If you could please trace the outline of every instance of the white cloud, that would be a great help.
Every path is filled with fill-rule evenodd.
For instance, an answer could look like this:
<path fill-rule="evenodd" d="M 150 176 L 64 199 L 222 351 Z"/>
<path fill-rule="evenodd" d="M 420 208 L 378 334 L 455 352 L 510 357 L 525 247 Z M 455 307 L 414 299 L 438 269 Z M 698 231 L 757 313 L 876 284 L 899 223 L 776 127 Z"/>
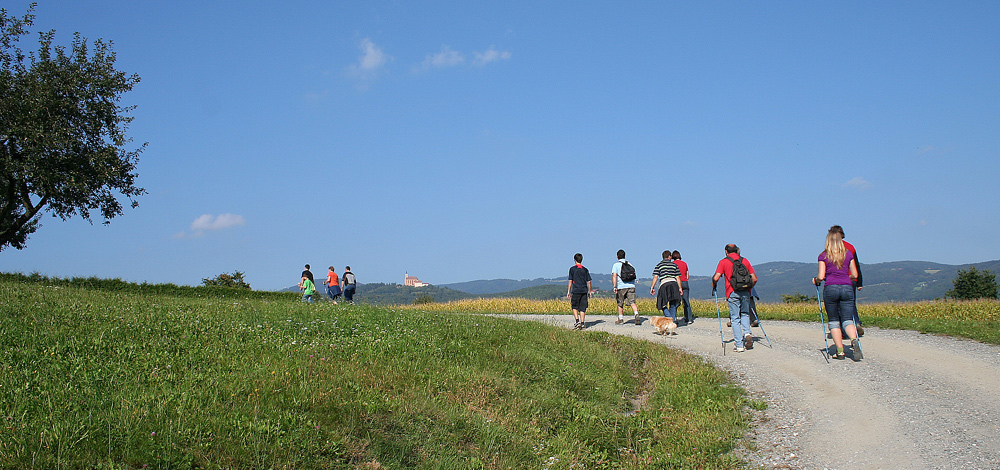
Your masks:
<path fill-rule="evenodd" d="M 465 57 L 458 51 L 456 51 L 445 45 L 440 52 L 427 56 L 422 64 L 422 69 L 453 67 L 461 64 L 465 62 Z"/>
<path fill-rule="evenodd" d="M 845 187 L 849 187 L 859 189 L 866 189 L 871 187 L 871 183 L 863 178 L 859 176 L 852 179 L 848 181 L 844 184 Z"/>
<path fill-rule="evenodd" d="M 492 47 L 484 52 L 480 53 L 478 52 L 474 53 L 475 58 L 473 62 L 475 65 L 482 66 L 501 60 L 509 60 L 511 57 L 511 53 L 507 51 L 499 51 Z"/>
<path fill-rule="evenodd" d="M 239 226 L 245 225 L 245 221 L 244 217 L 240 215 L 227 213 L 216 216 L 211 214 L 205 214 L 200 216 L 193 221 L 190 226 L 191 232 L 180 232 L 175 234 L 173 238 L 194 238 L 204 236 L 206 231 L 217 231 Z"/>
<path fill-rule="evenodd" d="M 362 53 L 357 62 L 348 67 L 349 73 L 356 77 L 365 79 L 375 77 L 392 58 L 373 42 L 368 38 L 364 38 L 358 46 Z"/>
<path fill-rule="evenodd" d="M 378 69 L 387 63 L 389 56 L 384 53 L 382 49 L 377 46 L 369 39 L 365 37 L 359 46 L 363 53 L 359 60 L 359 68 L 364 71 L 373 71 Z"/>
<path fill-rule="evenodd" d="M 191 231 L 220 230 L 237 226 L 241 226 L 245 224 L 245 220 L 243 216 L 229 213 L 216 216 L 209 214 L 205 214 L 197 218 L 191 225 Z"/>

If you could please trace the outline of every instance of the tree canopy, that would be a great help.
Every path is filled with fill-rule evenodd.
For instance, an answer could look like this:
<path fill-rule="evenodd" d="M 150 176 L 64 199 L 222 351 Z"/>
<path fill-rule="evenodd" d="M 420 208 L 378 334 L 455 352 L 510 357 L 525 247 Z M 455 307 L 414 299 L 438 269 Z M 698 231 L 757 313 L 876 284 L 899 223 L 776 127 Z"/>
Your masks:
<path fill-rule="evenodd" d="M 947 292 L 946 296 L 951 298 L 960 299 L 974 299 L 989 298 L 993 299 L 997 298 L 998 292 L 998 286 L 995 274 L 989 270 L 978 271 L 973 265 L 966 271 L 960 269 L 954 283 L 954 288 Z"/>
<path fill-rule="evenodd" d="M 91 211 L 99 212 L 105 223 L 124 212 L 118 194 L 128 199 L 132 207 L 138 206 L 135 198 L 146 192 L 135 184 L 138 157 L 146 144 L 132 150 L 125 149 L 132 141 L 126 135 L 133 107 L 119 107 L 120 96 L 140 81 L 139 77 L 116 70 L 112 44 L 99 39 L 90 43 L 76 32 L 70 49 L 53 45 L 54 31 L 39 32 L 39 49 L 26 55 L 17 45 L 21 36 L 27 35 L 34 19 L 32 4 L 23 18 L 8 16 L 7 11 L 0 8 L 0 251 L 8 247 L 23 249 L 29 235 L 37 231 L 41 214 L 47 211 L 64 220 L 77 215 L 92 222 Z"/>
<path fill-rule="evenodd" d="M 244 280 L 245 273 L 237 270 L 231 274 L 225 273 L 220 274 L 213 278 L 203 278 L 202 282 L 204 286 L 217 286 L 237 288 L 250 290 L 252 286 Z"/>

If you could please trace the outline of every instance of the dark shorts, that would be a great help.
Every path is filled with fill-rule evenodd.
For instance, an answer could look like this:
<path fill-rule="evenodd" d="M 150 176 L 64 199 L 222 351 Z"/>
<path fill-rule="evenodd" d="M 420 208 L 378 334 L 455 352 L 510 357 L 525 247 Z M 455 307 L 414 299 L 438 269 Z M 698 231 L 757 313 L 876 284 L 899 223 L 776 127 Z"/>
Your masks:
<path fill-rule="evenodd" d="M 588 293 L 571 293 L 571 308 L 580 312 L 584 312 L 587 310 L 589 302 L 589 297 Z"/>

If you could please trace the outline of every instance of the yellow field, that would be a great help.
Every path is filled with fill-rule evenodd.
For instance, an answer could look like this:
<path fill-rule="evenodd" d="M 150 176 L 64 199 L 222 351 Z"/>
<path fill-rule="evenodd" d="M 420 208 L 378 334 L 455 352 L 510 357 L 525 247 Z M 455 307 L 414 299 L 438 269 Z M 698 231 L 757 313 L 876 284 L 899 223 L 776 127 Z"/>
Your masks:
<path fill-rule="evenodd" d="M 864 319 L 909 319 L 928 320 L 945 319 L 955 321 L 1000 321 L 1000 301 L 993 300 L 960 301 L 950 300 L 898 303 L 860 303 L 859 309 Z M 533 300 L 513 298 L 478 298 L 442 303 L 396 306 L 395 308 L 442 312 L 479 313 L 501 313 L 570 314 L 569 300 Z M 758 303 L 758 310 L 763 319 L 811 320 L 818 315 L 818 305 L 814 303 Z M 617 314 L 617 306 L 613 298 L 596 298 L 589 301 L 588 314 Z M 695 300 L 692 304 L 693 310 L 701 317 L 714 316 L 716 307 L 714 302 Z M 656 314 L 655 299 L 638 299 L 639 312 L 645 315 Z M 723 316 L 727 316 L 726 303 L 720 300 L 719 306 Z"/>

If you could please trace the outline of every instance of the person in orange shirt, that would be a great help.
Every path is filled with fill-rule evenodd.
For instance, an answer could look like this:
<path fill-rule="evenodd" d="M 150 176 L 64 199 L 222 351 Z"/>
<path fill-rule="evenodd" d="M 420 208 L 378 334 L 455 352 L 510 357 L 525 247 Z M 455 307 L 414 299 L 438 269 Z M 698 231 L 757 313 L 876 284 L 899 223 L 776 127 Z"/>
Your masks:
<path fill-rule="evenodd" d="M 338 276 L 335 272 L 335 268 L 331 265 L 328 269 L 328 275 L 326 279 L 328 297 L 335 303 L 337 303 L 337 299 L 342 293 L 342 289 L 341 289 Z"/>

